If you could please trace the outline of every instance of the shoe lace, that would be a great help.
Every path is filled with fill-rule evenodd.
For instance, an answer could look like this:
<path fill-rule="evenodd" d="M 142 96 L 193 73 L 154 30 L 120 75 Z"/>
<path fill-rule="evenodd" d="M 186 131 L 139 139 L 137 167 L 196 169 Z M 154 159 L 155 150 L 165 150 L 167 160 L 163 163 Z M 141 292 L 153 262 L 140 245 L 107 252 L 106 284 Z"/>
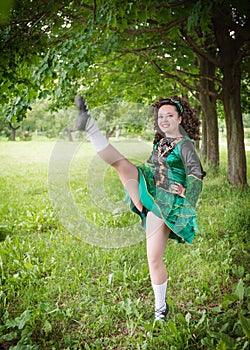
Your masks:
<path fill-rule="evenodd" d="M 166 316 L 168 312 L 168 308 L 167 303 L 166 305 L 161 307 L 157 309 L 155 309 L 155 318 L 158 319 L 165 319 Z"/>

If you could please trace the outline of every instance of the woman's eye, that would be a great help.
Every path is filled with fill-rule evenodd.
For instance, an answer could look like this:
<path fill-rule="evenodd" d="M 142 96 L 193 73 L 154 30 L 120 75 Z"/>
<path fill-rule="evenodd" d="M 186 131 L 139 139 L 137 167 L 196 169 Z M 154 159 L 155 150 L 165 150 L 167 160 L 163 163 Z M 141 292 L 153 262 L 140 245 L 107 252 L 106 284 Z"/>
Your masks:
<path fill-rule="evenodd" d="M 159 119 L 163 119 L 164 117 L 163 115 L 159 115 L 158 118 Z M 165 116 L 166 117 L 170 117 L 170 118 L 174 116 L 169 114 Z"/>

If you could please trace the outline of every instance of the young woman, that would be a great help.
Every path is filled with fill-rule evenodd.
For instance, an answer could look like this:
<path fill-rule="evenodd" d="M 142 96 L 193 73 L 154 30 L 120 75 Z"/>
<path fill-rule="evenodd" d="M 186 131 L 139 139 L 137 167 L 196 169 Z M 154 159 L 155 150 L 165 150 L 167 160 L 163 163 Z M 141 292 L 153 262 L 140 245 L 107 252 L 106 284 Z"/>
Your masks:
<path fill-rule="evenodd" d="M 143 165 L 137 167 L 116 150 L 100 132 L 90 115 L 87 107 L 82 97 L 78 94 L 74 100 L 79 111 L 79 117 L 77 123 L 77 130 L 87 131 L 87 138 L 91 141 L 94 148 L 101 158 L 116 169 L 123 185 L 127 192 L 131 209 L 141 217 L 142 224 L 146 231 L 147 255 L 151 281 L 155 297 L 155 320 L 165 320 L 168 310 L 168 305 L 166 301 L 167 273 L 163 260 L 164 251 L 168 238 L 174 239 L 181 243 L 192 243 L 195 234 L 198 230 L 195 207 L 202 188 L 202 180 L 205 174 L 202 169 L 201 164 L 192 140 L 197 140 L 199 136 L 199 121 L 188 102 L 176 96 L 164 99 L 160 98 L 153 106 L 155 125 L 155 137 L 153 143 L 153 150 L 149 160 Z"/>

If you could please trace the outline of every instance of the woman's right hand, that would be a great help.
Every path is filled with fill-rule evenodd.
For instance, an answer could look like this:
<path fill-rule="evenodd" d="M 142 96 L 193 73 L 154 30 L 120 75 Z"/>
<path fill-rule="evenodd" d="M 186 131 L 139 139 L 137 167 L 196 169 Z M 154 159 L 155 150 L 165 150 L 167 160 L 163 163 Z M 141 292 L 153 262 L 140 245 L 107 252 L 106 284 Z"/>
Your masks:
<path fill-rule="evenodd" d="M 184 188 L 183 185 L 177 182 L 174 183 L 176 184 L 171 185 L 171 189 L 172 193 L 177 194 L 182 197 L 185 198 L 185 195 L 184 195 L 186 188 L 185 190 L 185 186 Z"/>

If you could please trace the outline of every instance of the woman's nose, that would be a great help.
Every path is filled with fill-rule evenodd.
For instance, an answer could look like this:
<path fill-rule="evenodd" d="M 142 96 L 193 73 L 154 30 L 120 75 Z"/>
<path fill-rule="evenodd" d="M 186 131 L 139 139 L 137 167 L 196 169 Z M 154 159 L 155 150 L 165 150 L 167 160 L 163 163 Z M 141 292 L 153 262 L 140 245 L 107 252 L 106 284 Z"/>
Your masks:
<path fill-rule="evenodd" d="M 165 121 L 169 120 L 169 116 L 168 115 L 164 115 L 166 116 L 163 116 L 163 121 Z"/>

